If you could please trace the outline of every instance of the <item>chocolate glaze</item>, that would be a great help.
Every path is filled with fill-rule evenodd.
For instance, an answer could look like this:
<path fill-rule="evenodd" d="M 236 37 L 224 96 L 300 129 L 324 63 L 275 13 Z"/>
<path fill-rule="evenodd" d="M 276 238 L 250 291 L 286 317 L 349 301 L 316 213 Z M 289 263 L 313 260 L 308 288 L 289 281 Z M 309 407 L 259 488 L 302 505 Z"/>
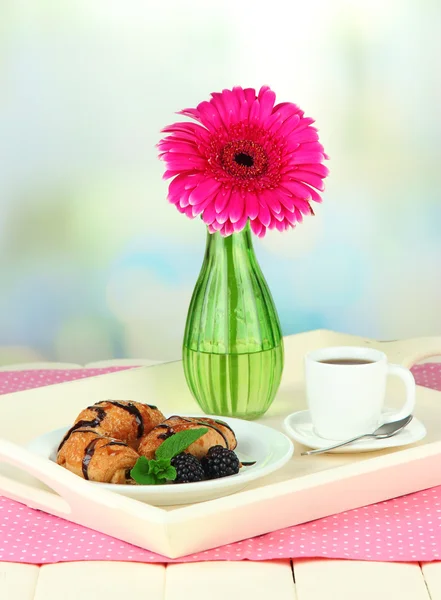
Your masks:
<path fill-rule="evenodd" d="M 142 416 L 139 410 L 134 404 L 130 402 L 127 404 L 123 404 L 117 401 L 111 400 L 107 400 L 109 401 L 105 401 L 126 411 L 133 416 L 134 416 L 138 427 L 137 438 L 143 437 L 144 431 L 144 425 L 143 421 Z"/>
<path fill-rule="evenodd" d="M 163 428 L 167 430 L 162 434 L 158 435 L 158 439 L 166 440 L 167 439 L 173 435 L 174 435 L 175 432 L 172 427 L 169 426 L 165 424 L 161 424 L 156 427 L 158 428 Z"/>
<path fill-rule="evenodd" d="M 218 428 L 211 424 L 204 421 L 195 421 L 197 424 L 206 427 L 211 428 L 220 434 L 223 439 L 225 443 L 226 448 L 228 449 L 230 448 L 228 439 L 224 433 Z"/>
<path fill-rule="evenodd" d="M 93 433 L 96 437 L 92 440 L 88 444 L 85 449 L 85 453 L 82 462 L 82 471 L 85 479 L 89 480 L 88 473 L 88 468 L 95 451 L 95 447 L 98 441 L 102 439 L 109 439 L 90 429 L 79 429 L 81 428 L 71 431 L 71 435 L 77 433 Z M 102 448 L 109 446 L 121 446 L 128 447 L 128 444 L 122 441 L 112 439 L 107 443 L 102 446 Z"/>
<path fill-rule="evenodd" d="M 94 428 L 100 425 L 100 424 L 104 419 L 106 415 L 106 411 L 102 407 L 96 406 L 92 406 L 87 408 L 94 411 L 98 414 L 94 419 L 90 420 L 81 420 L 71 427 L 67 432 L 61 442 L 58 448 L 58 452 L 59 452 L 72 433 L 81 428 Z"/>
<path fill-rule="evenodd" d="M 109 446 L 123 446 L 128 447 L 128 444 L 122 441 L 114 440 L 111 441 L 102 446 L 103 448 Z"/>
<path fill-rule="evenodd" d="M 230 430 L 236 440 L 235 435 L 235 434 L 233 430 L 226 422 L 219 420 L 215 420 L 215 423 L 219 424 Z"/>
<path fill-rule="evenodd" d="M 142 416 L 138 408 L 133 403 L 123 404 L 117 401 L 111 400 L 99 402 L 92 406 L 87 407 L 88 410 L 94 411 L 98 414 L 93 420 L 81 420 L 68 430 L 61 442 L 58 448 L 57 452 L 59 452 L 72 433 L 81 428 L 95 428 L 99 426 L 106 416 L 107 414 L 104 408 L 100 405 L 106 402 L 119 407 L 134 416 L 138 427 L 137 438 L 143 437 L 144 431 L 144 424 Z M 147 404 L 147 406 L 153 410 L 157 410 L 156 406 Z"/>
<path fill-rule="evenodd" d="M 100 436 L 91 441 L 86 447 L 84 456 L 82 462 L 82 470 L 84 478 L 87 480 L 89 479 L 88 472 L 88 468 L 91 460 L 95 451 L 95 447 L 98 441 L 103 438 Z"/>

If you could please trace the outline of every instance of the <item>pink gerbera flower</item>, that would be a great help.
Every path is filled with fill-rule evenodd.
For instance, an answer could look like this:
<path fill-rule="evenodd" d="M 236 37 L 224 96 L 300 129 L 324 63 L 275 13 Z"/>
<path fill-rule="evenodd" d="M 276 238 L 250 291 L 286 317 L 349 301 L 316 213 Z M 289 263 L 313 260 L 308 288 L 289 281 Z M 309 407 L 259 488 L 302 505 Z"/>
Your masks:
<path fill-rule="evenodd" d="M 275 105 L 275 93 L 265 85 L 256 96 L 255 89 L 238 87 L 212 94 L 212 98 L 199 104 L 196 109 L 187 109 L 178 113 L 198 121 L 174 123 L 162 130 L 168 134 L 158 145 L 161 159 L 168 165 L 163 178 L 173 178 L 169 186 L 168 199 L 183 213 L 192 218 L 201 215 L 211 233 L 217 231 L 226 236 L 243 229 L 250 220 L 252 231 L 259 236 L 264 236 L 267 228 L 283 231 L 302 221 L 303 215 L 314 214 L 310 202 L 322 202 L 317 190 L 323 191 L 328 170 L 323 164 L 326 155 L 318 139 L 317 131 L 312 125 L 313 119 L 309 118 L 294 104 L 286 102 Z"/>

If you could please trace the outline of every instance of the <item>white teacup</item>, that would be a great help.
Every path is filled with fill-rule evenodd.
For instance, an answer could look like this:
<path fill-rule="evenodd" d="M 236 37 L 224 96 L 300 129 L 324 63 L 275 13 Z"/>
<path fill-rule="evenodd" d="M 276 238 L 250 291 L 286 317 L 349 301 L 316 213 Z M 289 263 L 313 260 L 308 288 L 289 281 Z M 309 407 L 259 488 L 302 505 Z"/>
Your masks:
<path fill-rule="evenodd" d="M 374 348 L 350 347 L 331 347 L 315 350 L 305 355 L 305 372 L 307 401 L 315 433 L 323 438 L 339 441 L 374 431 L 381 424 L 401 419 L 412 413 L 415 405 L 416 386 L 412 373 L 405 367 L 388 363 L 386 355 Z M 395 375 L 402 379 L 406 388 L 406 398 L 403 408 L 385 417 L 381 415 L 384 408 L 387 375 Z"/>

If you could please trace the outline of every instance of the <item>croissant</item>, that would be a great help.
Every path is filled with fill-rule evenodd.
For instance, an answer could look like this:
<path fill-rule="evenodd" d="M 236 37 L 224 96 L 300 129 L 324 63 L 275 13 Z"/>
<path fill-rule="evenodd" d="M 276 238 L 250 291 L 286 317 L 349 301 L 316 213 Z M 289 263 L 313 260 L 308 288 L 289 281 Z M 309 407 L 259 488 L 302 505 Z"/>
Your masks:
<path fill-rule="evenodd" d="M 78 416 L 73 426 L 66 434 L 59 447 L 59 451 L 76 429 L 93 429 L 98 433 L 105 436 L 110 436 L 127 443 L 132 448 L 136 449 L 142 436 L 150 432 L 155 426 L 164 421 L 165 417 L 157 407 L 137 402 L 118 400 L 105 400 L 97 403 L 84 409 Z"/>
<path fill-rule="evenodd" d="M 164 440 L 181 431 L 188 429 L 206 427 L 210 430 L 204 435 L 189 446 L 185 451 L 199 458 L 203 458 L 207 453 L 210 447 L 218 445 L 234 450 L 237 445 L 236 437 L 232 429 L 225 422 L 201 417 L 199 418 L 172 416 L 157 426 L 150 432 L 141 439 L 138 449 L 139 454 L 150 459 L 154 458 L 155 453 L 158 447 L 162 444 Z"/>
<path fill-rule="evenodd" d="M 130 482 L 130 472 L 139 457 L 136 451 L 120 440 L 101 435 L 92 429 L 75 429 L 57 453 L 57 463 L 79 476 L 87 480 L 106 483 L 123 484 Z"/>

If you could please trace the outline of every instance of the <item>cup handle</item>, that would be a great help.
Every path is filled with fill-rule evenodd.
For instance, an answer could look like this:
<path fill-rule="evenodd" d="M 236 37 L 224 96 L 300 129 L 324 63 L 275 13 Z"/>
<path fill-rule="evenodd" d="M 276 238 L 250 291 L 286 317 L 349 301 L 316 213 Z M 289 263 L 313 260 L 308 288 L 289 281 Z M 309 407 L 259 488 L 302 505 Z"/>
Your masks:
<path fill-rule="evenodd" d="M 397 376 L 403 381 L 406 389 L 406 400 L 404 406 L 398 411 L 388 415 L 386 418 L 382 419 L 382 424 L 383 424 L 399 420 L 405 418 L 413 412 L 415 406 L 416 392 L 416 385 L 414 377 L 410 370 L 400 365 L 392 364 L 388 364 L 388 375 Z"/>

